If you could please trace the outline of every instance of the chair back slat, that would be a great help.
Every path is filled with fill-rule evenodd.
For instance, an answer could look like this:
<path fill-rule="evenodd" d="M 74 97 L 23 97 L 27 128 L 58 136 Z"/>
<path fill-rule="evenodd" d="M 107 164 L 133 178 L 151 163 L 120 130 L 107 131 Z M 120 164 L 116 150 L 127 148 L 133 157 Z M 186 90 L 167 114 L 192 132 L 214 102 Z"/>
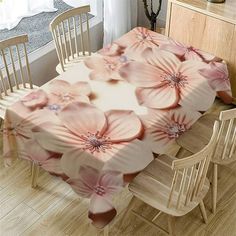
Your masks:
<path fill-rule="evenodd" d="M 28 56 L 25 43 L 23 43 L 24 53 L 26 63 L 26 67 L 28 76 L 28 80 L 30 85 L 30 89 L 33 89 L 33 85 L 32 80 L 30 69 Z"/>
<path fill-rule="evenodd" d="M 89 55 L 91 55 L 91 47 L 90 36 L 90 32 L 91 31 L 87 30 L 87 35 L 88 49 Z M 86 14 L 86 19 L 87 29 L 89 29 L 89 23 L 88 14 Z"/>
<path fill-rule="evenodd" d="M 22 64 L 20 53 L 18 44 L 17 46 L 16 44 L 17 55 L 18 61 L 19 62 L 20 70 L 21 80 L 24 88 L 26 88 L 26 82 L 24 76 Z"/>
<path fill-rule="evenodd" d="M 17 88 L 18 89 L 19 89 L 19 85 L 17 76 L 15 67 L 15 63 L 13 57 L 12 48 L 10 45 L 9 48 L 8 48 L 11 60 L 11 63 L 13 71 L 14 81 Z"/>
<path fill-rule="evenodd" d="M 63 35 L 64 43 L 64 48 L 67 61 L 69 61 L 68 45 L 68 43 L 66 38 L 66 34 L 64 22 L 65 21 L 61 22 L 62 31 Z"/>
<path fill-rule="evenodd" d="M 73 18 L 73 23 L 74 31 L 75 45 L 77 58 L 79 56 L 78 43 L 78 37 L 76 27 L 76 21 L 74 16 Z"/>
<path fill-rule="evenodd" d="M 60 64 L 61 64 L 63 71 L 65 71 L 65 65 L 72 60 L 79 56 L 86 55 L 87 51 L 91 56 L 90 40 L 89 27 L 89 22 L 88 13 L 90 10 L 90 6 L 84 6 L 69 10 L 59 15 L 52 21 L 50 25 L 50 29 L 52 33 L 56 49 Z M 80 34 L 80 40 L 77 39 Z M 83 20 L 85 20 L 86 24 L 83 23 Z"/>
<path fill-rule="evenodd" d="M 70 20 L 72 18 L 70 18 L 66 20 L 68 29 L 69 40 L 70 52 L 72 59 L 74 59 L 74 55 L 72 47 L 72 39 L 71 32 L 70 27 L 71 29 Z"/>
<path fill-rule="evenodd" d="M 4 93 L 6 97 L 7 95 L 7 90 L 5 84 L 4 79 L 1 68 L 0 67 L 0 71 L 1 85 L 1 91 L 0 98 L 2 99 L 3 98 L 2 95 L 2 90 Z"/>
<path fill-rule="evenodd" d="M 22 87 L 27 88 L 26 84 L 30 84 L 29 85 L 32 90 L 33 86 L 29 65 L 29 61 L 28 56 L 26 49 L 26 44 L 28 41 L 28 35 L 22 35 L 20 36 L 14 37 L 6 40 L 0 41 L 0 56 L 2 60 L 3 64 L 1 66 L 1 88 L 2 86 L 1 92 L 4 92 L 4 97 L 9 95 L 7 90 L 10 90 L 10 92 L 14 92 L 14 90 L 18 90 Z"/>
<path fill-rule="evenodd" d="M 12 86 L 10 74 L 8 64 L 6 60 L 6 58 L 4 50 L 2 48 L 1 53 L 3 60 L 6 73 L 7 78 L 8 86 L 9 87 L 11 92 L 13 92 L 13 86 Z"/>
<path fill-rule="evenodd" d="M 213 130 L 213 134 L 209 143 L 204 149 L 197 153 L 189 157 L 178 160 L 173 160 L 172 167 L 175 172 L 172 182 L 171 188 L 168 201 L 168 206 L 166 207 L 173 208 L 178 209 L 178 210 L 196 200 L 200 195 L 204 186 L 206 179 L 206 175 L 212 155 L 216 142 L 219 129 L 219 123 L 220 122 L 216 121 Z"/>
<path fill-rule="evenodd" d="M 217 139 L 215 151 L 213 157 L 213 162 L 214 160 L 221 161 L 232 161 L 236 159 L 236 113 L 236 109 L 230 109 L 232 110 L 221 111 L 219 119 L 221 123 L 220 127 L 220 131 Z"/>

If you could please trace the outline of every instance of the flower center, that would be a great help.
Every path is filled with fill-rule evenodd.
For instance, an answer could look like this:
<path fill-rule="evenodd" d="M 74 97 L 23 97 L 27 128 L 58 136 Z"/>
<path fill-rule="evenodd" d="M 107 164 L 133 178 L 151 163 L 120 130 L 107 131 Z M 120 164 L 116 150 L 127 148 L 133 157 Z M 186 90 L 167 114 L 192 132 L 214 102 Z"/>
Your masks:
<path fill-rule="evenodd" d="M 92 133 L 88 132 L 87 136 L 83 135 L 80 136 L 83 142 L 83 148 L 84 150 L 88 150 L 93 154 L 94 152 L 98 152 L 103 151 L 101 152 L 106 152 L 106 149 L 111 149 L 112 142 L 111 142 L 109 137 L 105 136 L 103 136 L 99 135 L 99 131 L 95 132 L 97 133 Z"/>
<path fill-rule="evenodd" d="M 60 110 L 61 108 L 61 106 L 57 104 L 52 104 L 48 106 L 49 110 L 56 111 Z"/>
<path fill-rule="evenodd" d="M 163 82 L 167 82 L 168 85 L 173 88 L 176 87 L 178 88 L 185 87 L 186 84 L 188 84 L 187 80 L 187 76 L 182 75 L 179 71 L 178 73 L 168 74 L 167 74 L 161 77 L 163 77 L 162 83 Z"/>
<path fill-rule="evenodd" d="M 61 94 L 61 99 L 63 102 L 67 102 L 73 100 L 73 96 L 69 93 L 63 93 L 65 94 Z"/>
<path fill-rule="evenodd" d="M 106 193 L 105 188 L 103 186 L 99 185 L 98 185 L 94 187 L 94 191 L 97 195 L 102 196 Z"/>
<path fill-rule="evenodd" d="M 117 63 L 113 61 L 105 60 L 105 68 L 107 68 L 109 70 L 114 71 L 117 67 Z"/>
<path fill-rule="evenodd" d="M 169 138 L 174 139 L 172 138 L 176 139 L 177 138 L 183 133 L 187 130 L 184 124 L 174 123 L 168 126 L 167 127 L 167 133 Z"/>
<path fill-rule="evenodd" d="M 136 35 L 138 36 L 137 37 L 140 41 L 149 40 L 149 38 L 148 40 L 149 35 L 144 33 L 140 33 Z"/>

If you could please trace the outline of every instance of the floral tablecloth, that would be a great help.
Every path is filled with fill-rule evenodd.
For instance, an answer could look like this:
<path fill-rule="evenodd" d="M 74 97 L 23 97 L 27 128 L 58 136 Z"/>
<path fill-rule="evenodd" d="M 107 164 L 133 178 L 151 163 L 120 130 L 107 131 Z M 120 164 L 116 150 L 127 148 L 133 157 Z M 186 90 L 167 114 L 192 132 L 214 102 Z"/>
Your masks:
<path fill-rule="evenodd" d="M 175 144 L 175 139 L 187 130 L 213 103 L 216 93 L 230 90 L 227 67 L 219 58 L 192 47 L 188 47 L 157 33 L 138 27 L 133 30 L 68 71 L 43 86 L 38 90 L 34 90 L 7 110 L 4 123 L 4 161 L 8 167 L 14 160 L 14 150 L 22 158 L 36 162 L 44 169 L 52 174 L 60 177 L 69 184 L 78 195 L 90 199 L 89 216 L 95 226 L 102 228 L 114 218 L 116 214 L 112 201 L 114 194 L 119 192 L 136 174 L 147 166 L 153 159 L 153 153 L 168 153 Z"/>

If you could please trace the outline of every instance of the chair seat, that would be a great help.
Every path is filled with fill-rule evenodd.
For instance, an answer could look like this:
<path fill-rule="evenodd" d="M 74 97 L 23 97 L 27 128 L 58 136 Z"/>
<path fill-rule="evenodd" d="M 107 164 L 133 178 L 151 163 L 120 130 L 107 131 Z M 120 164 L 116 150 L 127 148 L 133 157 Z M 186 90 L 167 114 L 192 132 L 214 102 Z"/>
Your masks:
<path fill-rule="evenodd" d="M 219 120 L 217 115 L 210 114 L 206 114 L 199 119 L 186 133 L 184 133 L 176 140 L 178 145 L 182 147 L 192 153 L 196 153 L 203 149 L 208 143 L 211 137 L 215 120 Z M 220 145 L 214 154 L 214 155 L 211 161 L 214 163 L 219 164 L 228 164 L 235 160 L 233 159 L 227 158 L 222 160 L 222 157 L 223 145 Z M 227 135 L 226 134 L 226 129 L 223 133 L 223 136 Z M 228 153 L 229 151 L 229 147 L 227 151 Z"/>
<path fill-rule="evenodd" d="M 70 55 L 69 60 L 68 62 L 67 58 L 64 64 L 64 72 L 63 70 L 60 63 L 56 66 L 56 70 L 58 74 L 61 74 L 66 71 L 74 67 L 75 65 L 76 67 L 76 64 L 81 62 L 92 55 L 94 54 L 92 52 L 90 56 L 89 54 L 90 53 L 86 51 L 84 56 L 82 52 L 79 53 L 79 56 L 76 55 L 78 54 L 74 54 L 74 58 L 73 59 Z"/>
<path fill-rule="evenodd" d="M 167 207 L 168 205 L 168 201 L 170 193 L 172 181 L 173 180 L 174 172 L 171 167 L 172 161 L 176 159 L 176 158 L 165 155 L 161 155 L 153 161 L 138 175 L 134 179 L 129 186 L 129 190 L 138 198 L 155 208 L 165 213 L 175 216 L 181 216 L 186 214 L 199 205 L 200 201 L 204 198 L 209 189 L 209 182 L 207 178 L 205 182 L 203 188 L 198 197 L 193 201 L 185 206 L 178 209 L 174 206 Z M 174 194 L 173 201 L 174 203 L 177 202 L 177 194 Z M 184 204 L 185 198 L 183 197 L 180 202 Z M 181 183 L 177 183 L 177 185 Z"/>
<path fill-rule="evenodd" d="M 4 119 L 6 110 L 7 108 L 16 102 L 20 99 L 27 95 L 28 93 L 32 92 L 32 89 L 30 88 L 30 84 L 26 83 L 26 88 L 23 87 L 23 85 L 20 85 L 20 89 L 16 89 L 16 87 L 13 88 L 13 91 L 15 92 L 10 92 L 10 90 L 7 91 L 8 95 L 6 96 L 3 95 L 3 92 L 2 94 L 3 98 L 1 99 L 0 100 L 0 116 L 3 120 Z M 34 89 L 38 88 L 38 86 L 34 85 L 33 86 Z"/>

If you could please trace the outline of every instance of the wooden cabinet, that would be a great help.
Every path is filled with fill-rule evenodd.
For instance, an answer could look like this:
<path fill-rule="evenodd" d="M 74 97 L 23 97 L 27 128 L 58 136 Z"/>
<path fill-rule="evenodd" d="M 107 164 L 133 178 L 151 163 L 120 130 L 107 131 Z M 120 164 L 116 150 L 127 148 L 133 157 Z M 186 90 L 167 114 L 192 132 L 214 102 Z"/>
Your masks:
<path fill-rule="evenodd" d="M 191 45 L 195 47 L 211 53 L 225 60 L 229 66 L 232 89 L 234 98 L 236 98 L 236 0 L 228 0 L 223 4 L 218 4 L 210 3 L 205 0 L 169 0 L 168 5 L 168 10 L 166 28 L 166 35 L 173 38 L 178 41 L 188 45 Z"/>

